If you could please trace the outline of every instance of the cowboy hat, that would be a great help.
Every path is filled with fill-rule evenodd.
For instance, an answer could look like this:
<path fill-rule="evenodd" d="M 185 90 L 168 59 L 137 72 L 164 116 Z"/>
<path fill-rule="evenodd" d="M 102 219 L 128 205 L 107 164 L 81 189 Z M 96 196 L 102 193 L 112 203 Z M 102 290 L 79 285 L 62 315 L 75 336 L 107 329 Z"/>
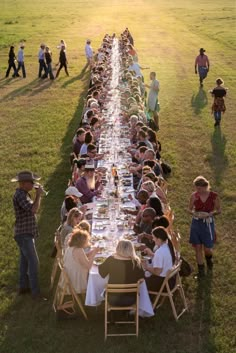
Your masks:
<path fill-rule="evenodd" d="M 19 172 L 16 176 L 17 177 L 12 178 L 11 181 L 12 182 L 32 181 L 31 182 L 37 181 L 41 179 L 41 177 L 37 176 L 39 175 L 32 173 L 34 172 L 28 171 L 23 171 Z"/>

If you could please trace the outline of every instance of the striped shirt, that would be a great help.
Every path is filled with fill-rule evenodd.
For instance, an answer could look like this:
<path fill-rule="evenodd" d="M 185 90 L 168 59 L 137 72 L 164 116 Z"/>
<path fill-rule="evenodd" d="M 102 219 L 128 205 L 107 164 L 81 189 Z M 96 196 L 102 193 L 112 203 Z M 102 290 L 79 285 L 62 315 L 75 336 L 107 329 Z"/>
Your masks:
<path fill-rule="evenodd" d="M 31 236 L 36 237 L 38 234 L 38 230 L 36 220 L 36 215 L 32 213 L 33 201 L 28 192 L 20 188 L 17 188 L 15 193 L 13 197 L 13 203 L 15 214 L 16 219 L 15 222 L 15 227 L 14 232 L 15 236 L 26 234 L 33 235 Z"/>

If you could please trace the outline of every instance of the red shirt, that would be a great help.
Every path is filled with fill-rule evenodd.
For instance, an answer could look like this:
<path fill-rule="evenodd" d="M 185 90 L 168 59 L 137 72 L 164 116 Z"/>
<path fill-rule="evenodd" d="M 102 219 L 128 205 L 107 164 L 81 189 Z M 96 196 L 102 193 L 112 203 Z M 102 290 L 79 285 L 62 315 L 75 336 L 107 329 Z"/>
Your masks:
<path fill-rule="evenodd" d="M 196 212 L 208 212 L 208 213 L 213 211 L 215 206 L 215 201 L 218 195 L 217 193 L 210 191 L 209 195 L 206 201 L 204 202 L 203 203 L 198 192 L 195 193 L 194 207 Z"/>

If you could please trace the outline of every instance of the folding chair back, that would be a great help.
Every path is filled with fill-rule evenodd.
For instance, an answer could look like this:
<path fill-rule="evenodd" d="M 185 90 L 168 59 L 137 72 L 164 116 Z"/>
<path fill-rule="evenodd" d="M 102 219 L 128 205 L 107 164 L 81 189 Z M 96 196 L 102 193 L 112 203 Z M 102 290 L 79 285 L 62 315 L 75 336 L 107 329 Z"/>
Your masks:
<path fill-rule="evenodd" d="M 66 270 L 63 266 L 61 261 L 58 258 L 58 265 L 61 271 L 61 273 L 55 294 L 53 303 L 53 307 L 55 311 L 59 310 L 63 310 L 69 314 L 73 314 L 75 311 L 75 304 L 77 303 L 82 313 L 86 320 L 88 319 L 87 315 L 85 311 L 82 303 L 71 282 Z M 72 300 L 68 301 L 65 301 L 65 296 L 70 296 Z"/>
<path fill-rule="evenodd" d="M 107 338 L 107 336 L 134 336 L 138 337 L 139 329 L 139 289 L 140 283 L 144 280 L 141 280 L 136 283 L 130 284 L 109 284 L 106 286 L 105 299 L 105 341 Z M 135 332 L 127 333 L 108 333 L 108 325 L 111 321 L 108 321 L 108 312 L 112 311 L 132 311 L 134 314 L 134 320 L 120 321 L 115 321 L 115 323 L 122 324 L 130 324 L 135 325 Z M 134 304 L 127 306 L 121 306 L 111 305 L 109 302 L 109 294 L 135 294 L 135 300 Z"/>
<path fill-rule="evenodd" d="M 187 304 L 181 280 L 179 273 L 181 265 L 181 259 L 177 266 L 173 267 L 173 269 L 169 270 L 161 287 L 159 291 L 157 292 L 153 291 L 149 291 L 149 295 L 150 294 L 154 296 L 153 307 L 153 309 L 158 308 L 162 305 L 166 297 L 168 297 L 172 308 L 173 314 L 176 320 L 176 322 L 188 308 L 187 309 Z M 183 308 L 181 312 L 178 314 L 177 313 L 175 305 L 173 298 L 173 296 L 176 291 L 178 291 L 180 295 L 183 304 Z M 176 277 L 175 286 L 171 289 L 170 290 L 169 280 L 175 277 Z M 161 298 L 161 300 L 159 304 L 158 303 Z"/>
<path fill-rule="evenodd" d="M 50 290 L 52 290 L 54 285 L 55 279 L 59 268 L 58 264 L 58 260 L 62 262 L 63 260 L 63 254 L 61 245 L 60 240 L 60 234 L 61 226 L 56 230 L 54 238 L 54 245 L 56 249 L 57 253 L 56 254 L 53 265 L 50 280 Z"/>

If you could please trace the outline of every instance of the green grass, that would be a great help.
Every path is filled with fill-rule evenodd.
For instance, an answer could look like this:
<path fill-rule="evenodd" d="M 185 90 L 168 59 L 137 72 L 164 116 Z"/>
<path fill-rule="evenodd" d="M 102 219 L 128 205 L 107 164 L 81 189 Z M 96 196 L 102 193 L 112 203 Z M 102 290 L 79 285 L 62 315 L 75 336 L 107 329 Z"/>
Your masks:
<path fill-rule="evenodd" d="M 115 0 L 93 1 L 52 0 L 36 2 L 19 0 L 0 0 L 0 194 L 1 209 L 0 240 L 0 353 L 43 353 L 56 352 L 89 353 L 95 352 L 186 353 L 235 353 L 235 284 L 234 237 L 236 206 L 235 180 L 236 176 L 235 119 L 234 114 L 236 93 L 235 84 L 235 2 L 230 0 L 222 1 L 144 0 L 133 1 Z M 21 169 L 29 168 L 42 175 L 42 182 L 51 193 L 43 201 L 39 217 L 40 237 L 37 244 L 41 265 L 40 269 L 42 289 L 47 294 L 52 263 L 50 256 L 54 231 L 59 222 L 59 211 L 67 181 L 70 177 L 69 156 L 73 134 L 79 123 L 84 94 L 88 86 L 88 73 L 82 70 L 85 64 L 84 51 L 85 38 L 91 38 L 94 49 L 98 47 L 105 33 L 120 33 L 128 25 L 134 37 L 140 63 L 156 72 L 160 81 L 161 129 L 159 136 L 163 146 L 163 157 L 173 165 L 173 172 L 169 180 L 169 199 L 176 216 L 175 223 L 182 235 L 182 252 L 187 259 L 194 264 L 194 254 L 188 243 L 190 219 L 186 212 L 189 196 L 192 190 L 192 180 L 199 174 L 204 174 L 221 197 L 223 213 L 217 220 L 218 241 L 215 248 L 215 263 L 214 274 L 200 285 L 191 278 L 185 280 L 184 285 L 190 311 L 176 323 L 167 304 L 154 317 L 140 322 L 140 336 L 138 340 L 131 338 L 112 338 L 104 345 L 103 338 L 103 308 L 88 308 L 89 321 L 85 323 L 82 318 L 72 322 L 57 322 L 50 304 L 35 305 L 28 299 L 16 297 L 18 262 L 18 251 L 13 240 L 13 221 L 12 196 L 15 186 L 8 181 Z M 45 42 L 53 49 L 53 63 L 57 62 L 58 51 L 55 47 L 63 37 L 68 45 L 69 78 L 61 72 L 59 79 L 54 82 L 36 80 L 38 71 L 37 54 L 40 43 Z M 227 108 L 221 130 L 215 131 L 210 113 L 212 99 L 208 92 L 218 76 L 222 77 L 230 91 L 226 101 Z M 25 56 L 27 79 L 3 79 L 7 65 L 8 45 L 17 44 L 22 40 L 26 41 Z M 194 73 L 194 59 L 200 47 L 205 47 L 211 61 L 211 69 L 202 92 L 198 88 L 198 80 Z M 147 81 L 149 69 L 143 72 Z"/>

